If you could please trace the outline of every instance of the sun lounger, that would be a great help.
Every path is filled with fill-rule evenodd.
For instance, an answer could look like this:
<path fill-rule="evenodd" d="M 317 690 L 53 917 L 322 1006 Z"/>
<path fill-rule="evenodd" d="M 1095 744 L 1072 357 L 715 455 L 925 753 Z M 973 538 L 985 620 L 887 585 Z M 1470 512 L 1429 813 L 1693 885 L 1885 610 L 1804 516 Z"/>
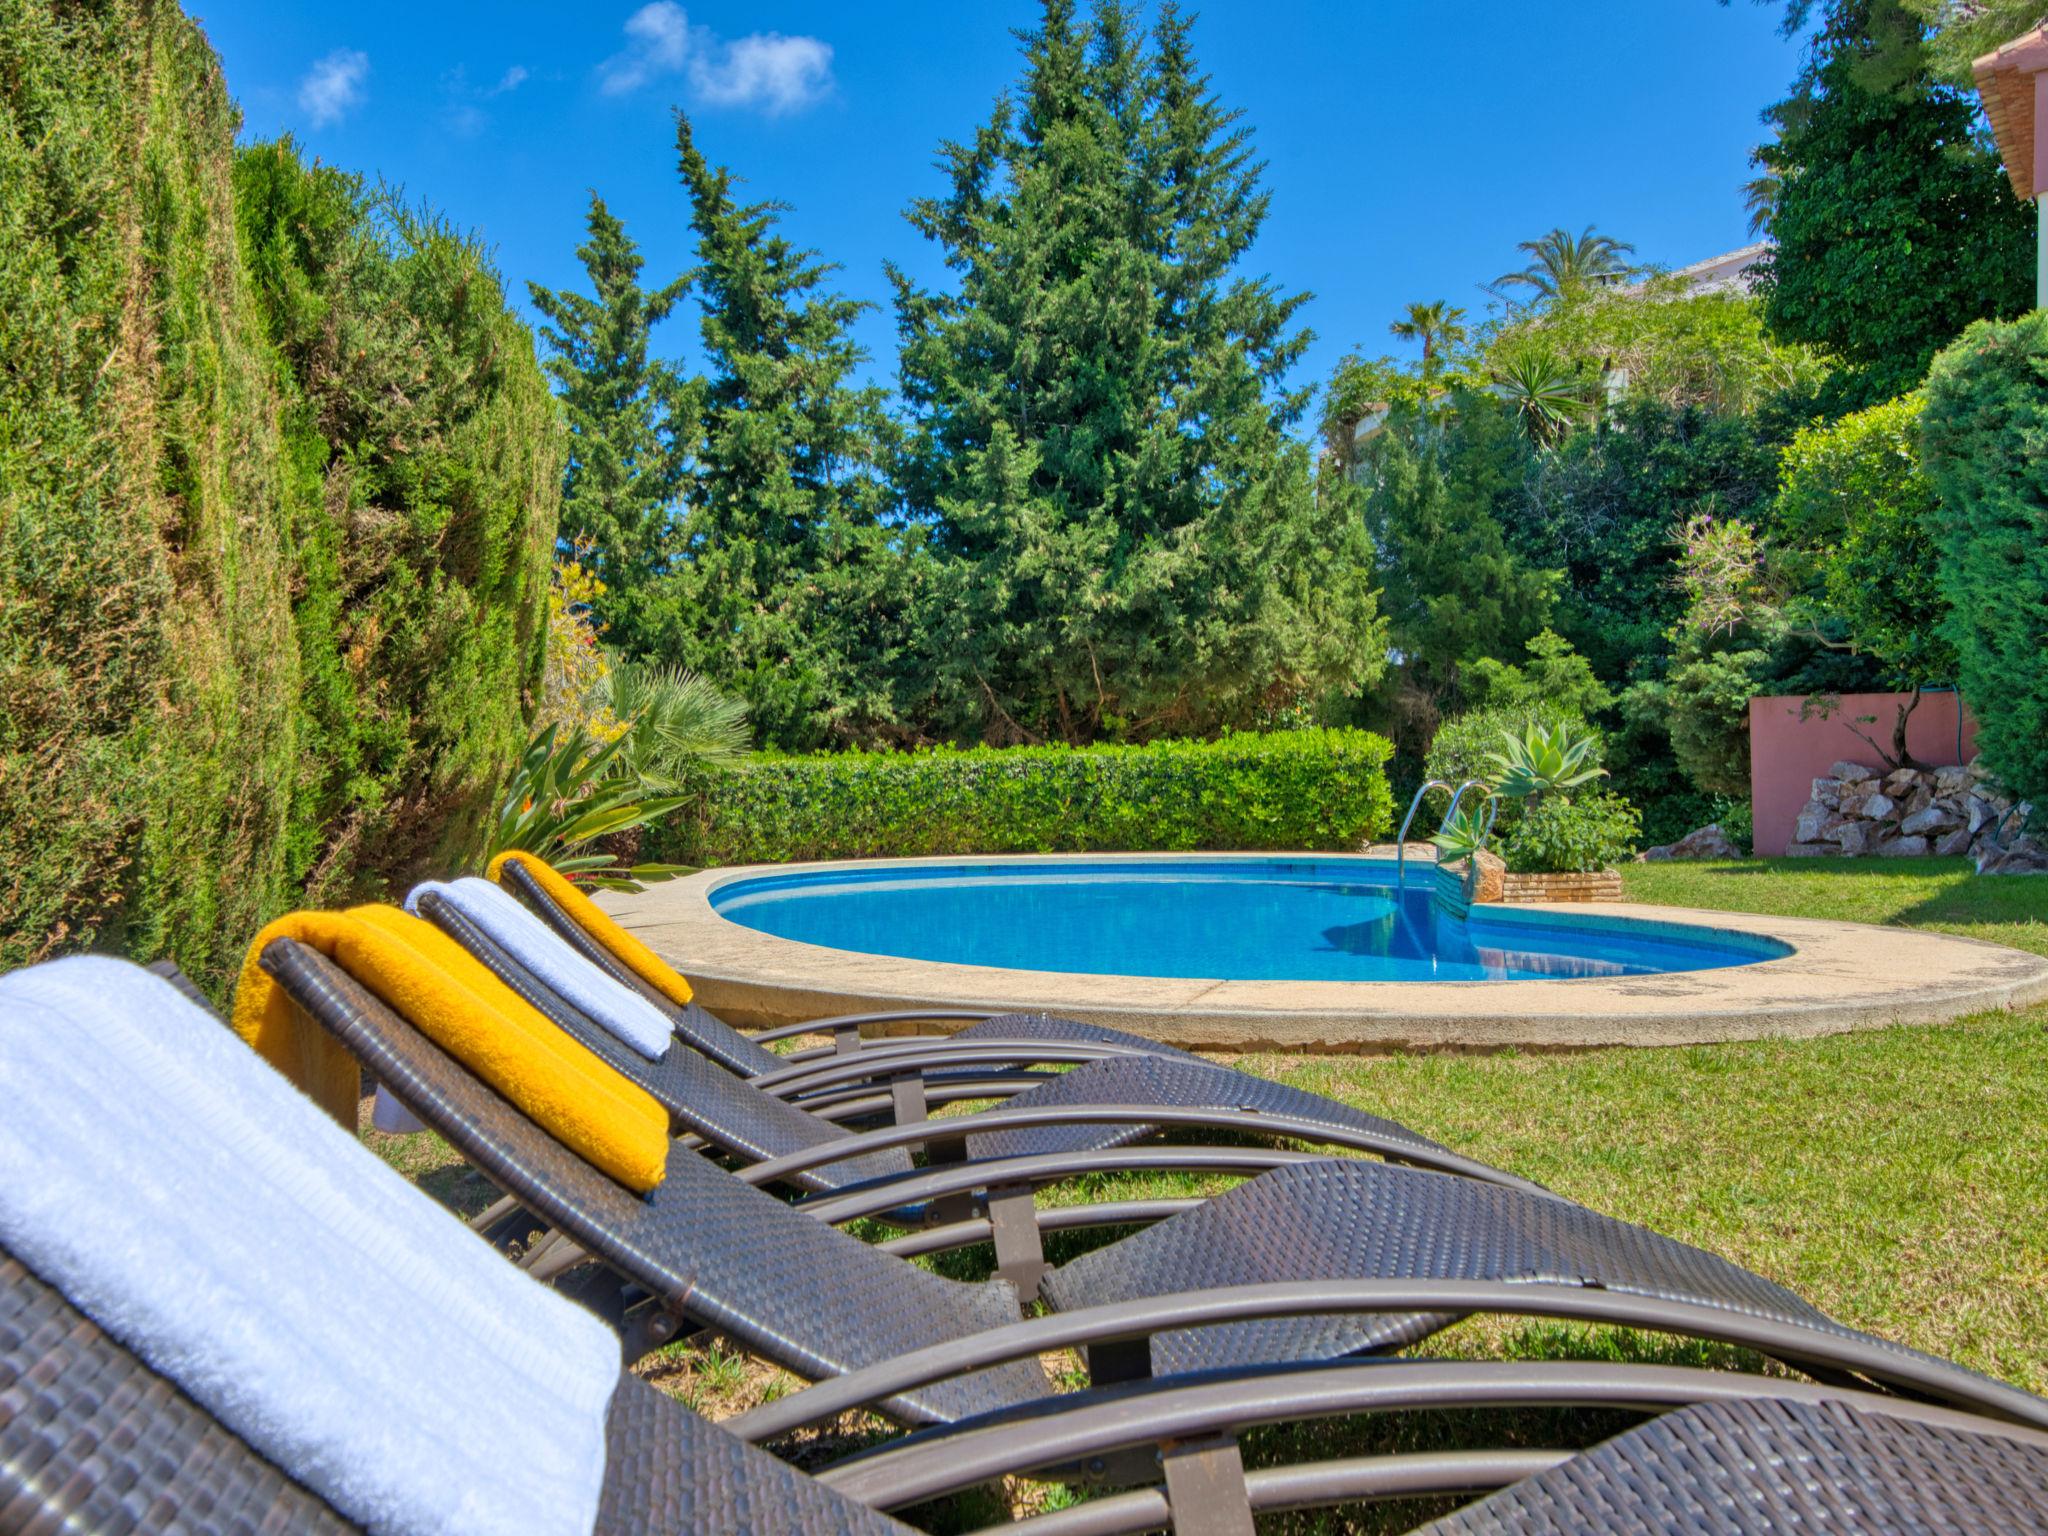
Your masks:
<path fill-rule="evenodd" d="M 1238 1371 L 1409 1345 L 1459 1317 L 1482 1311 L 1558 1317 L 1694 1336 L 1753 1349 L 1832 1382 L 1911 1393 L 2048 1426 L 2048 1403 L 1990 1379 L 1844 1327 L 1779 1287 L 1703 1252 L 1556 1199 L 1461 1177 L 1360 1160 L 1311 1159 L 1267 1175 L 1044 1275 L 1038 1292 L 1062 1312 L 1016 1324 L 1017 1292 L 1000 1280 L 976 1285 L 944 1280 L 807 1217 L 680 1147 L 672 1148 L 665 1179 L 642 1197 L 623 1188 L 555 1142 L 319 953 L 280 939 L 264 948 L 259 964 L 376 1077 L 498 1187 L 649 1301 L 624 1319 L 629 1355 L 693 1327 L 712 1327 L 757 1354 L 824 1385 L 772 1407 L 776 1414 L 875 1406 L 906 1423 L 940 1423 L 1041 1404 L 1047 1388 L 1035 1359 L 1046 1350 L 1085 1347 L 1097 1382 L 1201 1370 Z"/>

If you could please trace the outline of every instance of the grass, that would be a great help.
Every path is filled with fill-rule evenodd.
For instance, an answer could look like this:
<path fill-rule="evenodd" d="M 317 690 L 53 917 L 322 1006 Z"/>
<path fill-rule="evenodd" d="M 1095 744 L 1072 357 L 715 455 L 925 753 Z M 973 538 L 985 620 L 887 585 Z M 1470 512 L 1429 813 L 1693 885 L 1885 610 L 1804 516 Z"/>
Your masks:
<path fill-rule="evenodd" d="M 1352 1102 L 1595 1208 L 1710 1250 L 1793 1289 L 1845 1323 L 2048 1393 L 2048 1005 L 1925 1027 L 1899 1027 L 1820 1039 L 1558 1054 L 1497 1053 L 1327 1057 L 1264 1054 L 1235 1058 L 1243 1068 Z M 2048 878 L 1978 878 L 1960 858 L 1822 864 L 1808 859 L 1630 867 L 1624 874 L 1628 899 L 1717 910 L 1822 917 L 1936 929 L 2048 954 Z M 1704 1357 L 1688 1345 L 1560 1325 L 1496 1321 L 1464 1324 L 1430 1342 L 1430 1352 L 1695 1361 Z M 672 1346 L 653 1373 L 714 1416 L 760 1399 L 760 1377 Z M 1247 1446 L 1248 1457 L 1368 1451 L 1350 1426 L 1276 1431 Z M 1431 1511 L 1416 1507 L 1303 1516 L 1288 1528 L 1320 1532 L 1392 1529 Z M 379 1138 L 445 1199 L 465 1191 L 438 1153 Z M 1083 1181 L 1058 1198 L 1190 1190 L 1186 1180 Z M 1612 1432 L 1614 1424 L 1586 1419 L 1588 1437 Z M 720 1387 L 750 1381 L 727 1407 Z"/>

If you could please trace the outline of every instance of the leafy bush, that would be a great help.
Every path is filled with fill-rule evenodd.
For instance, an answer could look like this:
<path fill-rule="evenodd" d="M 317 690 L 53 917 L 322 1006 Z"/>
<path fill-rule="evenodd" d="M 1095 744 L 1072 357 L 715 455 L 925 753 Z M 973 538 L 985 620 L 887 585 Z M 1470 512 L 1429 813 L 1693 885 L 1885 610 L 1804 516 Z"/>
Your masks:
<path fill-rule="evenodd" d="M 1610 793 L 1598 791 L 1568 800 L 1550 795 L 1529 806 L 1500 850 L 1509 870 L 1520 873 L 1574 873 L 1600 870 L 1632 855 L 1640 829 L 1637 811 L 1627 801 Z"/>
<path fill-rule="evenodd" d="M 1981 722 L 1978 740 L 1985 761 L 2018 796 L 2048 797 L 2048 582 L 2048 350 L 2048 312 L 2036 311 L 2009 323 L 1977 322 L 1936 359 L 1928 379 L 1922 434 L 1925 465 L 1943 505 L 1936 526 L 1939 583 L 1950 607 L 1947 635 L 1957 649 L 1959 688 Z"/>
<path fill-rule="evenodd" d="M 223 983 L 248 936 L 284 906 L 369 893 L 472 848 L 525 734 L 525 692 L 537 681 L 544 582 L 560 486 L 561 430 L 531 347 L 480 247 L 338 172 L 306 166 L 289 142 L 235 150 L 238 116 L 204 36 L 175 6 L 0 0 L 0 521 L 0 969 L 84 945 L 174 957 L 207 985 Z"/>
<path fill-rule="evenodd" d="M 686 871 L 679 867 L 656 863 L 624 864 L 601 840 L 636 831 L 686 803 L 685 795 L 656 796 L 628 764 L 633 728 L 605 742 L 595 741 L 579 726 L 549 725 L 537 734 L 521 756 L 489 833 L 484 852 L 485 861 L 511 849 L 541 857 L 560 871 L 579 875 L 587 885 L 636 893 L 645 882 L 665 879 Z"/>
<path fill-rule="evenodd" d="M 1358 730 L 1308 730 L 1229 736 L 1215 742 L 1172 742 L 1088 749 L 1038 747 L 840 755 L 758 760 L 738 769 L 699 769 L 694 801 L 649 837 L 650 849 L 662 858 L 701 865 L 854 857 L 1109 850 L 1351 849 L 1390 830 L 1393 809 L 1384 769 L 1392 749 L 1384 738 Z"/>
<path fill-rule="evenodd" d="M 1567 709 L 1550 703 L 1532 703 L 1505 708 L 1476 710 L 1445 722 L 1437 731 L 1424 758 L 1424 778 L 1443 779 L 1455 787 L 1473 778 L 1491 783 L 1499 772 L 1493 758 L 1502 749 L 1504 735 L 1522 736 L 1532 728 L 1552 728 L 1569 725 L 1586 732 L 1591 744 L 1585 761 L 1598 767 L 1605 752 L 1600 734 Z M 1501 806 L 1502 827 L 1511 824 L 1519 810 L 1513 803 Z M 1441 791 L 1434 791 L 1428 803 L 1441 813 L 1449 798 Z"/>
<path fill-rule="evenodd" d="M 1952 679 L 1956 663 L 1955 652 L 1942 633 L 1947 607 L 1939 588 L 1933 526 L 1940 515 L 1933 488 L 1919 465 L 1919 428 L 1924 399 L 1915 393 L 1800 432 L 1784 452 L 1784 477 L 1774 511 L 1775 530 L 1791 580 L 1817 588 L 1822 614 L 1844 624 L 1851 642 L 1912 684 Z"/>

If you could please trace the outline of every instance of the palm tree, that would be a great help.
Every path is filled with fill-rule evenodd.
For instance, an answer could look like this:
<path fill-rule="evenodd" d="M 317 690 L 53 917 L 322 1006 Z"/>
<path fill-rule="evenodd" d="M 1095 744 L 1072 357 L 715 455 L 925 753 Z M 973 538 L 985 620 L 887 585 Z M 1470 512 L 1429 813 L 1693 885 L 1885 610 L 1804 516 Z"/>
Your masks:
<path fill-rule="evenodd" d="M 1553 446 L 1577 420 L 1592 409 L 1582 378 L 1550 352 L 1527 346 L 1497 360 L 1493 370 L 1495 393 L 1516 412 L 1530 440 L 1539 447 Z"/>
<path fill-rule="evenodd" d="M 1554 300 L 1583 291 L 1597 284 L 1622 280 L 1639 269 L 1621 258 L 1634 252 L 1632 245 L 1598 233 L 1590 224 L 1576 238 L 1560 226 L 1534 240 L 1519 242 L 1517 248 L 1533 258 L 1527 267 L 1501 276 L 1491 286 L 1496 290 L 1518 285 L 1532 289 L 1537 300 Z"/>
<path fill-rule="evenodd" d="M 1430 368 L 1440 347 L 1453 346 L 1467 339 L 1469 333 L 1461 322 L 1467 310 L 1449 304 L 1446 299 L 1428 303 L 1412 303 L 1407 306 L 1406 318 L 1389 324 L 1392 336 L 1405 341 L 1421 341 L 1423 368 Z"/>
<path fill-rule="evenodd" d="M 599 686 L 600 697 L 616 718 L 631 725 L 623 740 L 622 766 L 651 788 L 672 788 L 690 762 L 724 767 L 746 756 L 752 743 L 744 703 L 723 694 L 705 678 L 681 668 L 634 661 L 615 662 Z"/>
<path fill-rule="evenodd" d="M 1782 191 L 1782 181 L 1779 173 L 1767 169 L 1743 185 L 1744 203 L 1749 216 L 1749 232 L 1754 235 L 1767 234 Z"/>

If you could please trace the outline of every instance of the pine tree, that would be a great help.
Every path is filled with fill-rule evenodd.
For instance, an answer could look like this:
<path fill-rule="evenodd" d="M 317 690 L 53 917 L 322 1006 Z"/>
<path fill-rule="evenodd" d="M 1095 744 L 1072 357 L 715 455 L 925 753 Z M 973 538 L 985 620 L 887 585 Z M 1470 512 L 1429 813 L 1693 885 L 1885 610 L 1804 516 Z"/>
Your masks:
<path fill-rule="evenodd" d="M 875 469 L 885 423 L 882 391 L 851 382 L 865 356 L 849 332 L 863 306 L 824 288 L 834 268 L 777 233 L 779 205 L 736 201 L 733 174 L 705 159 L 686 116 L 677 113 L 679 173 L 691 200 L 699 263 L 692 275 L 702 309 L 701 338 L 706 370 L 699 445 L 684 489 L 688 508 L 650 649 L 701 671 L 745 699 L 762 741 L 793 750 L 872 734 L 891 720 L 888 668 L 901 565 L 898 548 L 880 522 L 887 492 Z"/>
<path fill-rule="evenodd" d="M 1437 706 L 1457 691 L 1460 666 L 1488 658 L 1518 657 L 1549 621 L 1561 576 L 1528 565 L 1510 546 L 1504 525 L 1520 508 L 1532 460 L 1531 449 L 1508 410 L 1488 396 L 1459 394 L 1441 421 L 1420 421 L 1384 434 L 1378 449 L 1369 518 L 1384 564 L 1384 599 L 1393 645 L 1403 654 L 1402 681 Z"/>
<path fill-rule="evenodd" d="M 927 704 L 944 730 L 1001 740 L 1196 731 L 1258 720 L 1267 709 L 1368 682 L 1382 663 L 1368 546 L 1360 520 L 1317 509 L 1307 449 L 1287 436 L 1307 401 L 1285 378 L 1310 338 L 1291 323 L 1304 298 L 1231 273 L 1253 244 L 1268 206 L 1246 132 L 1216 100 L 1192 55 L 1188 20 L 1167 4 L 1147 41 L 1124 8 L 1104 2 L 1082 23 L 1071 0 L 1045 0 L 1040 27 L 1024 35 L 1024 78 L 970 141 L 942 146 L 950 188 L 909 208 L 910 223 L 944 250 L 952 291 L 926 291 L 892 270 L 903 342 L 901 377 L 913 427 L 896 468 L 910 515 L 929 522 L 935 558 L 922 617 Z"/>
<path fill-rule="evenodd" d="M 1809 64 L 1790 99 L 1771 110 L 1781 135 L 1756 158 L 1779 182 L 1768 226 L 1776 245 L 1761 270 L 1766 322 L 1780 339 L 1805 342 L 1835 353 L 1856 370 L 1839 402 L 1849 409 L 1902 393 L 1921 380 L 1934 353 L 1974 319 L 2017 316 L 2032 306 L 2033 214 L 2011 192 L 1997 161 L 1975 138 L 1973 93 L 1936 82 L 1927 71 L 1920 23 L 1893 0 L 1831 0 Z"/>
<path fill-rule="evenodd" d="M 639 286 L 643 260 L 621 222 L 593 191 L 586 223 L 588 239 L 577 251 L 593 290 L 590 295 L 528 284 L 531 301 L 549 323 L 539 332 L 551 354 L 545 364 L 569 421 L 571 452 L 565 471 L 559 539 L 587 549 L 587 563 L 609 588 L 598 607 L 610 641 L 631 652 L 645 649 L 649 600 L 673 553 L 673 526 L 696 433 L 700 385 L 649 354 L 651 332 L 684 296 L 689 280 L 681 277 L 651 292 Z"/>

